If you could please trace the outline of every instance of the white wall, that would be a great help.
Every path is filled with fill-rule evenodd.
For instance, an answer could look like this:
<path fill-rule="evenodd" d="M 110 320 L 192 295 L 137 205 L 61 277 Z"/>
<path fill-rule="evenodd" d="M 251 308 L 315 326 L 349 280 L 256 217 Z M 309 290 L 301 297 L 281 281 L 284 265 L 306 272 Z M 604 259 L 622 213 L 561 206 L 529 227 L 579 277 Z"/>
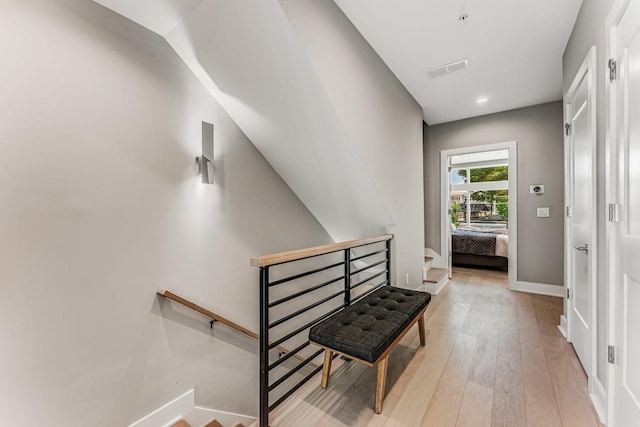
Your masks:
<path fill-rule="evenodd" d="M 416 288 L 423 282 L 421 272 L 424 259 L 424 237 L 422 132 L 422 109 L 334 2 L 309 0 L 279 0 L 295 33 L 308 55 L 319 78 L 349 137 L 349 141 L 353 146 L 391 215 L 395 225 L 391 230 L 395 237 L 394 241 L 395 261 L 394 272 L 398 286 L 405 286 L 405 275 L 409 273 L 409 287 Z"/>
<path fill-rule="evenodd" d="M 4 0 L 0 1 L 0 289 L 0 424 L 34 426 L 124 426 L 194 386 L 201 404 L 255 415 L 257 403 L 257 345 L 218 326 L 210 333 L 206 320 L 156 297 L 155 290 L 166 286 L 256 331 L 258 323 L 258 273 L 248 265 L 250 256 L 331 242 L 330 237 L 162 38 L 94 3 L 80 0 Z M 199 150 L 201 119 L 215 124 L 216 185 L 206 187 L 193 174 L 193 161 Z"/>

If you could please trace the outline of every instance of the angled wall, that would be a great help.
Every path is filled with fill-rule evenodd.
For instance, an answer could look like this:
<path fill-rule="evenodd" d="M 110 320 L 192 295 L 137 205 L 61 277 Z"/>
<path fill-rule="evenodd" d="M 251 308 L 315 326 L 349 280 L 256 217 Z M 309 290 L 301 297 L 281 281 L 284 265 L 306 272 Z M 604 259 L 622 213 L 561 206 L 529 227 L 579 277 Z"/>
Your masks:
<path fill-rule="evenodd" d="M 357 154 L 394 220 L 393 228 L 396 260 L 395 269 L 396 282 L 404 287 L 408 273 L 409 287 L 415 288 L 421 284 L 424 246 L 423 231 L 424 224 L 423 201 L 422 109 L 334 2 L 309 0 L 279 0 L 298 39 L 308 55 L 325 91 L 337 113 Z"/>
<path fill-rule="evenodd" d="M 177 24 L 168 33 L 161 32 L 168 26 L 155 22 L 146 22 L 147 17 L 164 4 L 179 5 L 178 1 L 147 5 L 145 9 L 125 0 L 99 0 L 105 5 L 137 22 L 143 22 L 166 39 L 176 52 L 217 99 L 242 130 L 336 241 L 383 234 L 385 225 L 393 223 L 391 216 L 351 143 L 342 123 L 315 73 L 307 55 L 298 42 L 290 25 L 277 0 L 205 0 L 192 4 L 192 10 L 180 9 L 175 18 Z"/>
<path fill-rule="evenodd" d="M 158 288 L 169 288 L 251 329 L 258 330 L 258 272 L 248 264 L 250 257 L 281 250 L 330 243 L 332 238 L 162 38 L 95 3 L 77 0 L 12 0 L 0 2 L 0 94 L 0 372 L 0 425 L 65 427 L 70 426 L 123 427 L 195 386 L 198 404 L 253 415 L 257 414 L 258 382 L 257 344 L 217 325 L 210 331 L 207 319 L 156 297 Z M 199 154 L 202 119 L 215 125 L 215 185 L 202 185 L 194 174 L 194 157 Z"/>
<path fill-rule="evenodd" d="M 153 10 L 166 11 L 169 4 L 177 5 L 172 30 L 165 19 L 158 21 L 149 18 L 149 9 L 123 0 L 98 0 L 103 4 L 163 35 L 179 55 L 204 84 L 334 239 L 341 240 L 376 235 L 388 230 L 395 234 L 396 256 L 394 281 L 404 286 L 407 273 L 411 287 L 420 285 L 423 250 L 422 233 L 422 172 L 420 108 L 376 54 L 333 2 L 293 2 L 234 0 L 205 0 L 190 3 L 163 1 L 153 5 Z"/>

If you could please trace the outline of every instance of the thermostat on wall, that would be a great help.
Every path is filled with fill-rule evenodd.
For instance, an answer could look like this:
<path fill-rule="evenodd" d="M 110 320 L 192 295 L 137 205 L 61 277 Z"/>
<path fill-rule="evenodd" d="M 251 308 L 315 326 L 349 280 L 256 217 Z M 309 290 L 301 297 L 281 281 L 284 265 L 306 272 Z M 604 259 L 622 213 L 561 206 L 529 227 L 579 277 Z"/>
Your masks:
<path fill-rule="evenodd" d="M 530 193 L 539 195 L 544 194 L 544 185 L 539 184 L 537 185 L 531 185 L 530 188 Z"/>

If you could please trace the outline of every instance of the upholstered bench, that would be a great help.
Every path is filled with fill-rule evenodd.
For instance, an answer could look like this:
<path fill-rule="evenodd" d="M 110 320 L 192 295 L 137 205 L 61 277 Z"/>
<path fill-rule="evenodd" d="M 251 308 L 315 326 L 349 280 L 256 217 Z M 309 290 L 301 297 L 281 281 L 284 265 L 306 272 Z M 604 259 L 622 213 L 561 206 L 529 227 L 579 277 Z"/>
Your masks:
<path fill-rule="evenodd" d="M 381 413 L 384 396 L 389 353 L 415 323 L 418 323 L 421 347 L 425 345 L 424 313 L 431 299 L 430 293 L 402 289 L 390 286 L 384 286 L 362 299 L 311 328 L 309 335 L 310 342 L 325 349 L 321 387 L 327 388 L 334 352 L 370 366 L 377 366 L 377 380 L 375 402 L 375 413 Z"/>

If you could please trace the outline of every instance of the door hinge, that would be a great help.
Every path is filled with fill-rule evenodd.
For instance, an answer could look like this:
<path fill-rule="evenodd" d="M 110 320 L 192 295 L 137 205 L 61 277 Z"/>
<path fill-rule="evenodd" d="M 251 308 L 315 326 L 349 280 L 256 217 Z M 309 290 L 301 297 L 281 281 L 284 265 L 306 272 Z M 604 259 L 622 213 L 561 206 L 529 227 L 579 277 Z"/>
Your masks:
<path fill-rule="evenodd" d="M 572 217 L 573 215 L 572 207 L 571 206 L 567 206 L 566 209 L 566 216 L 568 217 Z"/>
<path fill-rule="evenodd" d="M 569 123 L 565 123 L 564 127 L 565 129 L 565 135 L 570 136 L 572 132 L 572 125 Z"/>
<path fill-rule="evenodd" d="M 617 203 L 610 203 L 609 206 L 609 222 L 619 222 L 619 217 L 620 205 Z"/>
<path fill-rule="evenodd" d="M 610 81 L 613 81 L 617 79 L 617 62 L 613 59 L 609 59 L 608 63 L 609 73 L 609 77 Z"/>
<path fill-rule="evenodd" d="M 615 364 L 615 347 L 613 346 L 608 346 L 608 363 L 613 364 Z"/>
<path fill-rule="evenodd" d="M 566 290 L 566 297 L 567 299 L 571 299 L 571 290 L 572 289 L 568 288 Z"/>

